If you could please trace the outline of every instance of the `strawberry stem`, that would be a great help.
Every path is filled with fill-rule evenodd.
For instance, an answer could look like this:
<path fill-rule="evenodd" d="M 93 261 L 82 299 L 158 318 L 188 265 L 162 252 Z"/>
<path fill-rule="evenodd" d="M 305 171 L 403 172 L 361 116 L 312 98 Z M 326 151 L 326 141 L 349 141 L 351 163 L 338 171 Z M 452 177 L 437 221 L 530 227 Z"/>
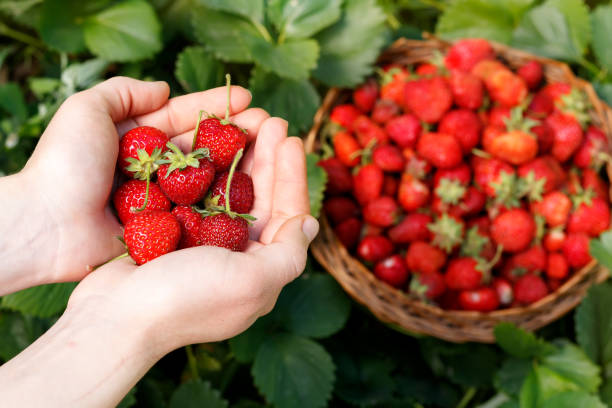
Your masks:
<path fill-rule="evenodd" d="M 192 150 L 194 150 L 196 145 L 197 138 L 202 117 L 204 111 L 202 110 L 200 110 L 198 115 L 198 119 L 194 134 L 192 144 Z"/>
<path fill-rule="evenodd" d="M 143 211 L 146 207 L 148 203 L 149 194 L 150 180 L 150 174 L 148 174 L 146 181 L 145 201 L 144 202 L 143 206 L 139 208 L 136 208 L 132 207 L 131 210 L 133 212 L 138 212 Z"/>
<path fill-rule="evenodd" d="M 105 265 L 117 260 L 124 258 L 129 256 L 129 253 L 127 251 L 99 265 L 94 267 L 92 270 L 92 272 L 104 266 Z"/>
<path fill-rule="evenodd" d="M 244 148 L 241 148 L 236 154 L 231 165 L 226 184 L 225 197 L 225 207 L 228 214 L 231 215 L 230 203 L 230 199 L 231 183 L 236 168 L 238 163 L 242 157 Z"/>
<path fill-rule="evenodd" d="M 229 73 L 224 77 L 226 77 L 227 97 L 226 111 L 224 120 L 220 122 L 224 125 L 229 123 L 230 109 L 231 86 L 231 77 Z"/>

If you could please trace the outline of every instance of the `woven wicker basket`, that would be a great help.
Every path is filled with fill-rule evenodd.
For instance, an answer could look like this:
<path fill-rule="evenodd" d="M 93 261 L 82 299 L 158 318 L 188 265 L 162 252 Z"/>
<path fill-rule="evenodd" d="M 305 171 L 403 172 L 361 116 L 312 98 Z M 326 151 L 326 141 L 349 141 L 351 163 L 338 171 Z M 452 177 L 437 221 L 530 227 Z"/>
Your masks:
<path fill-rule="evenodd" d="M 321 231 L 311 247 L 313 255 L 354 299 L 365 306 L 381 321 L 414 333 L 429 335 L 453 342 L 494 342 L 493 328 L 500 322 L 511 322 L 524 329 L 532 331 L 544 326 L 564 315 L 579 303 L 591 285 L 606 279 L 608 272 L 594 261 L 576 273 L 555 292 L 528 307 L 514 308 L 485 313 L 466 311 L 449 311 L 423 302 L 412 295 L 394 288 L 377 279 L 363 264 L 349 254 L 339 242 L 324 215 L 321 220 Z M 598 98 L 592 86 L 587 82 L 575 77 L 567 65 L 553 60 L 542 58 L 498 44 L 492 44 L 499 57 L 515 68 L 529 60 L 536 59 L 543 65 L 545 77 L 548 82 L 564 82 L 585 91 L 593 107 L 591 114 L 593 123 L 603 129 L 610 139 L 612 132 L 612 110 Z M 384 65 L 392 62 L 408 65 L 429 61 L 437 50 L 443 53 L 453 44 L 430 37 L 424 41 L 399 39 L 379 57 L 379 64 Z M 332 106 L 347 100 L 350 93 L 339 89 L 330 89 L 314 119 L 314 124 L 306 139 L 306 150 L 311 153 L 319 148 L 318 133 Z M 610 165 L 607 169 L 609 177 L 612 173 Z"/>

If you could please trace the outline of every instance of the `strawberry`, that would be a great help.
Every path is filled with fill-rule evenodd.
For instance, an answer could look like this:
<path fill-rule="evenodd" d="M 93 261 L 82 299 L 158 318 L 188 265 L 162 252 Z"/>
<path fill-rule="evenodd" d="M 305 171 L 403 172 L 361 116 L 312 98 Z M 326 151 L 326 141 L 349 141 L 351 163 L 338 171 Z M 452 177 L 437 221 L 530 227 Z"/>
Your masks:
<path fill-rule="evenodd" d="M 432 165 L 427 161 L 419 156 L 414 149 L 406 148 L 402 150 L 403 155 L 406 159 L 407 163 L 406 164 L 405 172 L 419 179 L 425 179 L 428 173 L 430 173 L 432 169 Z"/>
<path fill-rule="evenodd" d="M 360 163 L 361 147 L 359 143 L 350 133 L 343 131 L 338 131 L 333 138 L 333 144 L 335 155 L 345 166 L 354 167 Z"/>
<path fill-rule="evenodd" d="M 542 156 L 522 165 L 518 169 L 518 175 L 525 178 L 532 172 L 534 173 L 535 180 L 545 180 L 542 193 L 546 194 L 551 192 L 560 187 L 565 180 L 566 176 L 564 171 L 559 162 L 554 157 L 546 155 L 548 156 Z"/>
<path fill-rule="evenodd" d="M 572 90 L 571 84 L 554 82 L 548 84 L 542 88 L 541 92 L 544 92 L 553 102 L 553 103 L 558 105 L 563 103 L 562 98 L 570 94 Z"/>
<path fill-rule="evenodd" d="M 397 195 L 399 186 L 399 180 L 391 175 L 387 174 L 384 178 L 383 189 L 382 194 L 387 196 L 394 197 Z"/>
<path fill-rule="evenodd" d="M 470 71 L 474 75 L 484 81 L 488 80 L 492 75 L 498 71 L 503 71 L 508 69 L 502 62 L 494 59 L 484 59 L 475 64 Z"/>
<path fill-rule="evenodd" d="M 582 186 L 583 190 L 592 189 L 595 198 L 599 198 L 607 202 L 609 201 L 609 192 L 610 188 L 608 184 L 599 176 L 598 172 L 590 168 L 586 168 L 582 170 Z"/>
<path fill-rule="evenodd" d="M 410 285 L 410 292 L 424 299 L 434 300 L 440 297 L 444 293 L 446 289 L 443 275 L 438 272 L 432 272 L 430 273 L 423 273 L 415 274 L 412 279 Z"/>
<path fill-rule="evenodd" d="M 497 138 L 505 133 L 504 127 L 500 127 L 492 125 L 487 125 L 484 129 L 481 140 L 482 147 L 490 158 L 493 154 L 493 146 L 494 142 Z"/>
<path fill-rule="evenodd" d="M 388 137 L 383 129 L 368 117 L 362 115 L 353 122 L 353 129 L 357 137 L 359 144 L 364 148 L 387 143 Z"/>
<path fill-rule="evenodd" d="M 175 216 L 180 226 L 181 234 L 181 238 L 178 245 L 178 249 L 188 248 L 201 245 L 200 238 L 200 227 L 202 220 L 202 216 L 190 207 L 185 205 L 179 205 L 172 209 L 171 213 Z"/>
<path fill-rule="evenodd" d="M 422 131 L 421 123 L 416 116 L 407 113 L 390 119 L 385 126 L 385 130 L 391 140 L 402 148 L 410 148 L 414 147 Z"/>
<path fill-rule="evenodd" d="M 388 100 L 392 101 L 399 106 L 404 106 L 405 92 L 405 84 L 411 74 L 404 68 L 396 64 L 392 64 L 383 68 L 381 72 L 381 81 L 380 98 L 383 100 Z"/>
<path fill-rule="evenodd" d="M 366 113 L 372 110 L 377 99 L 378 95 L 378 85 L 375 80 L 371 79 L 353 91 L 353 101 L 356 107 L 360 109 L 362 112 Z"/>
<path fill-rule="evenodd" d="M 549 292 L 553 292 L 559 289 L 563 284 L 563 280 L 553 279 L 548 279 L 547 284 L 549 291 Z"/>
<path fill-rule="evenodd" d="M 230 193 L 230 208 L 234 211 L 241 214 L 245 214 L 250 212 L 253 206 L 254 198 L 254 186 L 251 178 L 248 174 L 241 172 L 235 171 L 231 180 Z M 227 183 L 230 172 L 225 172 L 217 175 L 211 188 L 210 196 L 213 205 L 224 207 L 225 205 Z"/>
<path fill-rule="evenodd" d="M 400 149 L 392 145 L 376 146 L 372 153 L 372 162 L 384 171 L 389 172 L 400 172 L 404 170 L 406 161 Z"/>
<path fill-rule="evenodd" d="M 207 216 L 203 218 L 200 227 L 200 240 L 203 245 L 220 247 L 229 249 L 233 251 L 245 251 L 249 239 L 248 224 L 247 220 L 240 216 L 232 216 L 226 213 L 218 213 L 216 214 Z"/>
<path fill-rule="evenodd" d="M 556 253 L 550 253 L 548 257 L 548 263 L 546 271 L 546 274 L 549 279 L 555 279 L 562 280 L 568 277 L 569 271 L 569 267 L 568 263 L 563 254 L 554 252 Z"/>
<path fill-rule="evenodd" d="M 454 100 L 457 106 L 464 109 L 477 110 L 482 106 L 484 98 L 484 85 L 481 79 L 470 73 L 456 70 L 451 73 L 448 83 Z"/>
<path fill-rule="evenodd" d="M 483 312 L 487 312 L 495 310 L 499 307 L 500 303 L 497 292 L 492 287 L 484 287 L 476 289 L 460 292 L 458 300 L 462 309 L 467 310 Z"/>
<path fill-rule="evenodd" d="M 458 166 L 453 168 L 447 169 L 440 169 L 436 170 L 433 180 L 433 184 L 436 189 L 440 184 L 441 180 L 445 179 L 450 180 L 456 180 L 466 187 L 471 181 L 471 170 L 468 164 L 463 163 Z"/>
<path fill-rule="evenodd" d="M 574 211 L 570 215 L 567 229 L 569 234 L 578 233 L 585 233 L 593 238 L 597 236 L 609 228 L 610 224 L 610 209 L 608 203 L 599 198 L 592 198 L 587 193 L 582 196 L 577 198 Z"/>
<path fill-rule="evenodd" d="M 588 264 L 592 260 L 589 250 L 589 241 L 590 239 L 588 235 L 584 233 L 569 233 L 564 242 L 562 250 L 565 257 L 570 267 L 578 269 Z"/>
<path fill-rule="evenodd" d="M 393 243 L 398 244 L 405 244 L 416 241 L 429 241 L 431 238 L 431 233 L 428 228 L 427 225 L 433 221 L 430 215 L 419 213 L 409 213 L 396 225 L 388 230 L 388 236 Z"/>
<path fill-rule="evenodd" d="M 553 228 L 547 232 L 544 236 L 543 241 L 544 246 L 547 251 L 551 252 L 558 251 L 562 249 L 566 238 L 566 234 L 562 229 L 558 228 Z"/>
<path fill-rule="evenodd" d="M 458 166 L 461 163 L 463 154 L 461 145 L 456 138 L 451 135 L 440 133 L 424 133 L 418 140 L 417 148 L 418 154 L 429 162 L 434 166 L 440 168 L 450 168 Z"/>
<path fill-rule="evenodd" d="M 502 278 L 494 278 L 492 283 L 492 287 L 496 292 L 501 306 L 508 306 L 512 304 L 514 299 L 514 295 L 512 285 L 506 280 Z"/>
<path fill-rule="evenodd" d="M 549 227 L 564 226 L 567 220 L 572 207 L 572 203 L 569 197 L 560 191 L 554 191 L 544 195 L 541 201 L 533 202 L 531 205 L 531 210 L 534 214 L 538 214 L 544 217 Z"/>
<path fill-rule="evenodd" d="M 507 107 L 499 106 L 493 106 L 488 112 L 487 117 L 488 121 L 488 125 L 497 127 L 502 129 L 506 127 L 507 121 L 511 119 L 512 109 Z"/>
<path fill-rule="evenodd" d="M 145 210 L 155 210 L 170 211 L 171 203 L 156 183 L 149 183 L 148 200 L 147 197 L 147 182 L 140 180 L 129 180 L 118 188 L 114 194 L 113 199 L 114 205 L 121 223 L 125 225 L 138 211 L 137 210 L 144 207 L 146 202 Z"/>
<path fill-rule="evenodd" d="M 374 164 L 369 164 L 359 168 L 353 178 L 353 193 L 358 202 L 362 205 L 364 205 L 377 198 L 381 195 L 384 181 L 384 175 L 382 170 Z"/>
<path fill-rule="evenodd" d="M 370 235 L 363 238 L 359 244 L 357 249 L 357 253 L 363 260 L 374 263 L 381 261 L 391 255 L 393 251 L 393 245 L 389 239 L 383 236 L 374 235 Z"/>
<path fill-rule="evenodd" d="M 440 74 L 441 71 L 439 66 L 433 63 L 425 63 L 418 65 L 415 70 L 415 73 L 419 76 L 432 76 Z"/>
<path fill-rule="evenodd" d="M 488 40 L 477 38 L 458 40 L 448 51 L 445 58 L 445 64 L 448 69 L 453 70 L 459 70 L 469 72 L 478 62 L 495 58 L 494 52 Z"/>
<path fill-rule="evenodd" d="M 548 294 L 548 289 L 541 277 L 531 274 L 525 274 L 518 279 L 514 284 L 514 296 L 517 303 L 524 305 L 528 305 L 534 303 L 543 298 Z"/>
<path fill-rule="evenodd" d="M 442 178 L 435 190 L 434 202 L 432 204 L 432 208 L 439 213 L 448 213 L 450 206 L 457 206 L 465 196 L 467 189 L 462 183 L 457 180 Z"/>
<path fill-rule="evenodd" d="M 513 167 L 503 161 L 493 158 L 484 158 L 476 156 L 472 156 L 472 167 L 474 171 L 474 180 L 476 185 L 490 197 L 495 197 L 496 193 L 495 184 L 500 182 L 502 175 L 512 176 L 515 172 Z"/>
<path fill-rule="evenodd" d="M 375 106 L 371 114 L 371 117 L 373 121 L 379 124 L 384 124 L 393 118 L 400 114 L 400 107 L 392 101 L 383 99 L 378 101 L 377 101 Z"/>
<path fill-rule="evenodd" d="M 408 110 L 415 114 L 422 121 L 432 124 L 440 121 L 443 115 L 449 110 L 452 105 L 452 94 L 445 80 L 440 77 L 435 77 L 431 78 L 423 78 L 407 82 L 405 86 L 405 104 Z"/>
<path fill-rule="evenodd" d="M 543 119 L 550 115 L 554 110 L 555 106 L 554 101 L 550 94 L 545 87 L 539 91 L 534 94 L 532 99 L 527 109 L 527 113 L 529 117 L 536 119 Z"/>
<path fill-rule="evenodd" d="M 393 198 L 387 196 L 383 196 L 368 202 L 364 209 L 363 215 L 366 222 L 375 226 L 384 227 L 388 227 L 397 223 L 400 215 L 400 210 L 396 202 Z"/>
<path fill-rule="evenodd" d="M 214 178 L 215 172 L 214 165 L 208 158 L 208 153 L 206 149 L 201 148 L 186 155 L 185 156 L 177 146 L 168 141 L 169 150 L 165 155 L 158 170 L 158 182 L 164 194 L 170 198 L 170 200 L 179 205 L 191 205 L 203 199 Z"/>
<path fill-rule="evenodd" d="M 536 272 L 543 272 L 547 266 L 547 253 L 541 246 L 535 245 L 521 252 L 514 254 L 510 259 L 510 263 L 513 267 L 514 271 L 513 275 L 521 275 L 527 272 L 531 273 Z"/>
<path fill-rule="evenodd" d="M 503 106 L 512 108 L 519 105 L 527 98 L 528 92 L 527 85 L 523 79 L 508 69 L 504 67 L 504 69 L 498 69 L 491 72 L 490 76 L 484 79 L 485 85 L 489 93 L 491 100 L 498 103 Z"/>
<path fill-rule="evenodd" d="M 485 259 L 490 260 L 494 258 L 495 254 L 495 250 L 492 244 L 489 232 L 489 226 L 482 225 L 482 221 L 489 222 L 488 218 L 482 217 L 474 223 L 471 223 L 469 226 L 462 244 L 460 252 L 461 256 Z"/>
<path fill-rule="evenodd" d="M 529 131 L 536 136 L 538 143 L 538 149 L 540 154 L 547 154 L 551 151 L 554 141 L 554 136 L 550 127 L 544 122 L 540 122 L 540 124 L 535 126 Z"/>
<path fill-rule="evenodd" d="M 399 255 L 395 254 L 380 261 L 374 266 L 374 274 L 381 280 L 396 288 L 404 286 L 408 279 L 409 273 L 403 258 Z"/>
<path fill-rule="evenodd" d="M 428 274 L 437 272 L 445 265 L 447 257 L 444 252 L 428 243 L 420 241 L 415 241 L 410 246 L 406 254 L 406 262 L 410 272 Z"/>
<path fill-rule="evenodd" d="M 473 290 L 479 288 L 480 286 L 489 282 L 491 278 L 491 269 L 498 263 L 501 256 L 501 248 L 498 248 L 496 255 L 490 262 L 480 258 L 470 257 L 460 257 L 454 258 L 450 261 L 446 270 L 445 278 L 446 286 L 453 290 Z"/>
<path fill-rule="evenodd" d="M 537 155 L 538 149 L 538 143 L 536 138 L 530 133 L 520 130 L 503 132 L 491 141 L 490 147 L 487 151 L 497 158 L 508 162 L 515 165 L 521 165 L 531 160 Z"/>
<path fill-rule="evenodd" d="M 361 237 L 372 236 L 380 236 L 384 233 L 384 228 L 382 227 L 376 226 L 371 224 L 365 223 L 362 228 L 360 235 Z"/>
<path fill-rule="evenodd" d="M 126 223 L 123 237 L 127 247 L 129 255 L 133 258 L 137 265 L 141 265 L 155 258 L 175 250 L 179 243 L 181 236 L 181 229 L 179 223 L 173 214 L 167 211 L 155 210 L 147 210 L 140 213 L 136 214 Z"/>
<path fill-rule="evenodd" d="M 345 104 L 341 105 L 338 105 L 333 108 L 330 114 L 330 118 L 329 118 L 331 122 L 339 125 L 348 131 L 352 131 L 354 122 L 358 117 L 362 115 L 362 112 L 353 105 L 349 104 Z"/>
<path fill-rule="evenodd" d="M 339 197 L 332 197 L 325 200 L 323 204 L 324 212 L 332 224 L 336 225 L 341 223 L 350 218 L 358 217 L 360 213 L 358 206 L 351 198 L 341 196 Z"/>
<path fill-rule="evenodd" d="M 498 216 L 493 220 L 491 228 L 491 235 L 494 241 L 499 245 L 503 246 L 504 251 L 511 252 L 519 252 L 527 248 L 529 244 L 535 236 L 536 226 L 533 216 L 523 209 L 511 209 Z"/>
<path fill-rule="evenodd" d="M 333 195 L 340 194 L 352 191 L 353 187 L 353 177 L 348 169 L 339 159 L 334 157 L 322 160 L 321 160 L 316 164 L 323 168 L 327 174 L 326 192 Z"/>
<path fill-rule="evenodd" d="M 553 137 L 552 155 L 559 161 L 564 164 L 581 145 L 583 138 L 583 132 L 580 124 L 576 118 L 572 115 L 566 114 L 556 111 L 546 118 L 546 123 L 552 131 Z"/>
<path fill-rule="evenodd" d="M 459 246 L 463 238 L 464 225 L 462 221 L 456 219 L 446 214 L 443 214 L 427 226 L 433 235 L 432 244 L 445 251 L 450 254 L 457 246 Z"/>
<path fill-rule="evenodd" d="M 349 250 L 354 249 L 358 242 L 360 233 L 362 228 L 362 222 L 357 218 L 353 217 L 348 219 L 337 225 L 334 229 L 336 236 L 343 245 Z"/>
<path fill-rule="evenodd" d="M 398 190 L 398 201 L 404 210 L 409 211 L 413 211 L 424 206 L 428 203 L 430 196 L 430 191 L 427 185 L 415 177 L 408 173 L 403 173 Z"/>
<path fill-rule="evenodd" d="M 583 142 L 576 152 L 573 158 L 573 164 L 580 168 L 587 168 L 589 167 L 597 171 L 599 171 L 603 165 L 610 160 L 608 140 L 606 134 L 600 129 L 594 126 L 590 126 L 587 130 Z"/>
<path fill-rule="evenodd" d="M 146 180 L 157 168 L 155 161 L 161 157 L 161 154 L 167 150 L 166 144 L 169 140 L 168 136 L 160 130 L 153 127 L 145 126 L 141 126 L 130 130 L 122 137 L 119 143 L 119 150 L 117 167 L 127 176 L 137 178 L 141 180 Z"/>
<path fill-rule="evenodd" d="M 543 78 L 543 69 L 541 64 L 538 61 L 532 60 L 524 64 L 518 69 L 517 73 L 525 82 L 530 90 L 535 90 L 541 82 Z"/>
<path fill-rule="evenodd" d="M 470 110 L 464 109 L 458 109 L 456 110 L 452 110 L 445 114 L 438 126 L 438 132 L 451 135 L 456 138 L 460 145 L 464 154 L 469 153 L 479 142 L 482 125 L 477 114 Z"/>

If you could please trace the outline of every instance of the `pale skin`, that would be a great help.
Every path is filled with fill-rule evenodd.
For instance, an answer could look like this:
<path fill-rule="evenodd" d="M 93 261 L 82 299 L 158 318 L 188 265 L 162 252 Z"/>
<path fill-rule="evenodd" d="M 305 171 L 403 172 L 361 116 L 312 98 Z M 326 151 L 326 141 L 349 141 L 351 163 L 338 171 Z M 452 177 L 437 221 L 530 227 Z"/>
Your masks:
<path fill-rule="evenodd" d="M 66 311 L 52 328 L 27 349 L 0 368 L 0 391 L 2 406 L 55 407 L 77 406 L 114 407 L 152 365 L 168 352 L 184 345 L 225 340 L 245 330 L 259 317 L 272 309 L 282 287 L 297 277 L 304 269 L 308 246 L 318 231 L 318 223 L 309 213 L 304 152 L 301 140 L 287 137 L 287 123 L 256 108 L 247 109 L 252 96 L 243 88 L 231 87 L 231 107 L 232 121 L 248 131 L 250 143 L 241 168 L 253 178 L 256 199 L 251 214 L 256 217 L 247 251 L 241 254 L 215 247 L 197 247 L 170 253 L 138 267 L 128 258 L 113 261 L 92 272 L 93 266 L 102 264 L 125 250 L 115 237 L 123 232 L 108 203 L 114 179 L 119 137 L 132 127 L 144 125 L 154 126 L 166 132 L 175 144 L 189 151 L 199 109 L 221 116 L 225 114 L 226 90 L 221 88 L 169 99 L 169 86 L 162 82 L 146 82 L 125 78 L 113 78 L 93 88 L 70 97 L 62 106 L 45 131 L 32 157 L 20 173 L 0 179 L 0 195 L 3 199 L 0 228 L 0 295 L 43 283 L 81 281 L 71 297 Z"/>

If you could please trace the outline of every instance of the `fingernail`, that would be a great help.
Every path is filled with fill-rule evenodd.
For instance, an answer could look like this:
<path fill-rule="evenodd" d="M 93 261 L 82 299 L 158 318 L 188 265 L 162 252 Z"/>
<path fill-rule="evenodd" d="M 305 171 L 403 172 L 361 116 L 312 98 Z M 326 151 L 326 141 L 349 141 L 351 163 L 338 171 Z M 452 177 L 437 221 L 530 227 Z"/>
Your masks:
<path fill-rule="evenodd" d="M 302 226 L 303 233 L 305 234 L 307 238 L 311 241 L 315 238 L 319 230 L 319 224 L 317 220 L 313 217 L 311 216 L 307 216 L 304 220 Z"/>
<path fill-rule="evenodd" d="M 249 89 L 245 88 L 245 90 L 249 93 L 251 100 L 253 96 L 252 93 Z"/>

